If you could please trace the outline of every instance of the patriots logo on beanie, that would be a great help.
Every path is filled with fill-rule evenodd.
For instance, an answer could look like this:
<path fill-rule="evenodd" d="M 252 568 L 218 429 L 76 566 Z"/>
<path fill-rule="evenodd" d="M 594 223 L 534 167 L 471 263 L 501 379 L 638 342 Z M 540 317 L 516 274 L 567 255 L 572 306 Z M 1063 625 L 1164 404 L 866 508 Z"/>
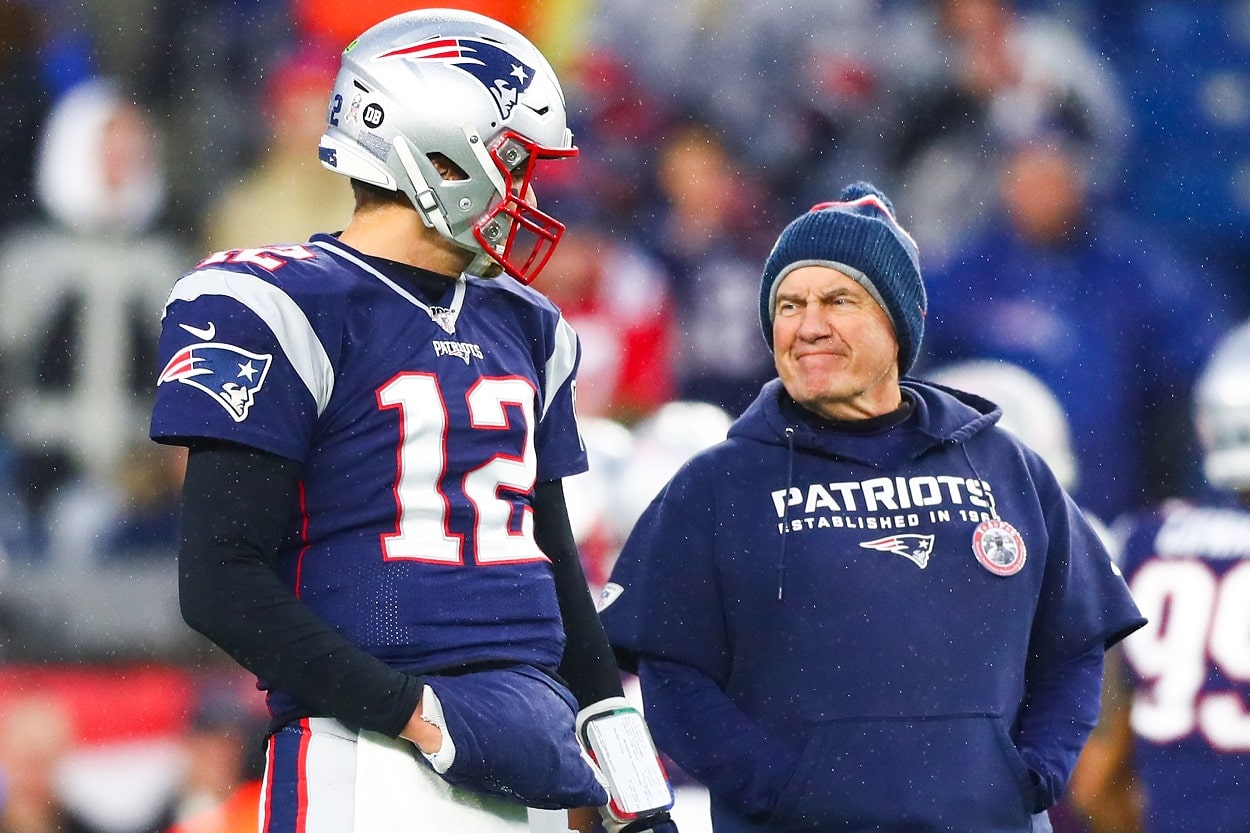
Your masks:
<path fill-rule="evenodd" d="M 905 374 L 916 361 L 923 336 L 927 299 L 920 268 L 918 248 L 913 238 L 898 224 L 892 204 L 877 187 L 862 181 L 845 187 L 836 201 L 820 203 L 790 223 L 779 236 L 765 264 L 761 282 L 760 311 L 761 325 L 770 351 L 773 347 L 772 330 L 777 287 L 791 271 L 805 265 L 821 265 L 836 269 L 859 282 L 891 318 L 899 346 L 899 375 Z"/>

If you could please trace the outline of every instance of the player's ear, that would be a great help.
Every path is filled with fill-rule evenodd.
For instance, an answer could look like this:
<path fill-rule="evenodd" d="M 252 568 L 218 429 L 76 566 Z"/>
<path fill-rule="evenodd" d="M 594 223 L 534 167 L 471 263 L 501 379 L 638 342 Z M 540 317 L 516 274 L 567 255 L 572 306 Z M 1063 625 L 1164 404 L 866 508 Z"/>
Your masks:
<path fill-rule="evenodd" d="M 445 181 L 460 181 L 468 179 L 468 174 L 448 157 L 443 154 L 435 152 L 427 155 L 431 163 Z"/>

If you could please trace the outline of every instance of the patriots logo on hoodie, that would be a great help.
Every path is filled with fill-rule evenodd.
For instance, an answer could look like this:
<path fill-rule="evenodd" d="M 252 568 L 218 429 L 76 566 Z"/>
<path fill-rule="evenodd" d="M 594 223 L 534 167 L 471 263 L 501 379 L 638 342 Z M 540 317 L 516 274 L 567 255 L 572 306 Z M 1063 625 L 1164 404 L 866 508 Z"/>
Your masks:
<path fill-rule="evenodd" d="M 933 549 L 935 535 L 905 534 L 897 534 L 866 542 L 860 542 L 860 547 L 901 555 L 915 563 L 922 569 L 926 567 Z"/>
<path fill-rule="evenodd" d="M 378 55 L 378 59 L 402 57 L 420 61 L 434 61 L 450 64 L 469 74 L 486 87 L 494 100 L 502 118 L 507 119 L 523 93 L 530 86 L 535 74 L 532 68 L 506 50 L 497 42 L 481 38 L 455 38 L 438 36 L 411 45 L 397 48 Z"/>
<path fill-rule="evenodd" d="M 227 411 L 236 423 L 246 419 L 257 394 L 261 389 L 272 362 L 272 356 L 257 354 L 229 344 L 221 343 L 192 344 L 179 350 L 170 360 L 160 374 L 157 385 L 175 381 L 191 386 L 207 394 Z"/>

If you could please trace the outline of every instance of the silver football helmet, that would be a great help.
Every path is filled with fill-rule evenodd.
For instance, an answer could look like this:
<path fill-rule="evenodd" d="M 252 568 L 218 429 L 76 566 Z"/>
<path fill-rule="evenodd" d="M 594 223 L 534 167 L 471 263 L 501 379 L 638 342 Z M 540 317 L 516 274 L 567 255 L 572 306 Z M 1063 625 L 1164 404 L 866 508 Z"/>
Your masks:
<path fill-rule="evenodd" d="M 1049 466 L 1062 488 L 1069 492 L 1076 492 L 1079 472 L 1076 457 L 1072 444 L 1069 420 L 1062 405 L 1048 386 L 1033 374 L 1018 365 L 997 360 L 968 360 L 936 368 L 925 374 L 925 378 L 943 385 L 976 394 L 1000 406 L 1003 413 L 998 424 L 1039 454 Z"/>
<path fill-rule="evenodd" d="M 614 506 L 614 524 L 623 542 L 648 505 L 677 471 L 694 455 L 726 438 L 734 419 L 727 411 L 711 403 L 689 400 L 679 400 L 666 403 L 640 421 L 632 429 L 633 438 L 628 459 L 620 471 L 618 496 Z"/>
<path fill-rule="evenodd" d="M 1203 450 L 1205 475 L 1211 485 L 1220 489 L 1235 491 L 1250 491 L 1250 320 L 1229 332 L 1220 342 L 1200 376 L 1195 389 L 1195 428 Z"/>
<path fill-rule="evenodd" d="M 326 168 L 349 177 L 407 195 L 426 223 L 452 242 L 477 255 L 467 271 L 482 274 L 494 264 L 527 284 L 540 272 L 562 233 L 564 225 L 536 208 L 530 183 L 538 160 L 570 158 L 578 153 L 567 125 L 564 95 L 550 64 L 522 34 L 489 18 L 455 9 L 424 9 L 397 15 L 372 27 L 345 48 L 330 100 L 318 157 Z M 432 158 L 451 162 L 464 178 L 443 178 Z"/>

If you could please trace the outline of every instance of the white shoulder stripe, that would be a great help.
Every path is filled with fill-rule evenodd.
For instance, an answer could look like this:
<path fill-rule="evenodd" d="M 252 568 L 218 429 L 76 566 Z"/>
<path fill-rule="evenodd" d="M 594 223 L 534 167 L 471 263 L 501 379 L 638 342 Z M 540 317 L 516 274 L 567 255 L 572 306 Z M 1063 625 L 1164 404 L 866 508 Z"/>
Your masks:
<path fill-rule="evenodd" d="M 557 325 L 555 347 L 545 366 L 545 394 L 543 406 L 543 415 L 545 415 L 558 391 L 568 380 L 575 370 L 578 351 L 577 336 L 571 325 L 561 315 Z"/>
<path fill-rule="evenodd" d="M 319 416 L 327 406 L 334 388 L 334 371 L 327 353 L 302 309 L 283 291 L 261 279 L 247 274 L 214 270 L 205 270 L 190 274 L 175 283 L 165 307 L 176 301 L 190 301 L 205 295 L 217 295 L 231 297 L 251 310 L 270 328 L 284 353 L 298 374 L 316 403 Z"/>

